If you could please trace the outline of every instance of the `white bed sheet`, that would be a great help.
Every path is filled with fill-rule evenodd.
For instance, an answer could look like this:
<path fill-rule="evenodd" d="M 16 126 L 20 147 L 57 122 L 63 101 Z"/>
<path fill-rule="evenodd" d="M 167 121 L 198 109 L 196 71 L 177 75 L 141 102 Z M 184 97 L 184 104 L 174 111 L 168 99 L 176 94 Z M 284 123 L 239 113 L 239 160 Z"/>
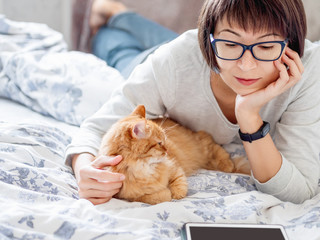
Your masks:
<path fill-rule="evenodd" d="M 320 239 L 320 194 L 300 205 L 280 201 L 274 197 L 257 191 L 250 176 L 238 174 L 229 174 L 212 171 L 202 170 L 188 179 L 189 187 L 188 196 L 182 200 L 162 203 L 154 206 L 136 202 L 131 203 L 122 200 L 114 199 L 105 204 L 94 206 L 89 202 L 78 198 L 76 182 L 70 168 L 64 165 L 63 156 L 65 146 L 70 142 L 72 135 L 78 128 L 38 114 L 21 105 L 0 98 L 0 106 L 3 110 L 0 116 L 0 217 L 0 239 L 122 239 L 180 239 L 181 229 L 185 222 L 247 223 L 268 224 L 280 224 L 284 226 L 290 239 L 303 239 L 316 240 Z M 234 157 L 240 152 L 239 146 L 226 146 Z"/>
<path fill-rule="evenodd" d="M 74 133 L 75 134 L 79 127 L 74 125 L 68 124 L 64 122 L 45 116 L 37 112 L 33 111 L 21 104 L 10 100 L 6 99 L 0 97 L 0 121 L 14 123 L 18 124 L 21 123 L 25 123 L 34 124 L 34 123 L 46 125 L 59 128 L 72 137 Z"/>

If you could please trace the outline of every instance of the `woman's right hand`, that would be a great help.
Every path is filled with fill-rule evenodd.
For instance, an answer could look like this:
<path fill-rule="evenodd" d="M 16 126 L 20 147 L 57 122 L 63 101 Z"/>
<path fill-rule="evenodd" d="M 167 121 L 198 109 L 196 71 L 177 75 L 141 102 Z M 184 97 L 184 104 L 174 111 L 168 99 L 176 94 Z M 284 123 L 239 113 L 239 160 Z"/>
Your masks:
<path fill-rule="evenodd" d="M 76 178 L 77 179 L 79 196 L 81 198 L 87 199 L 95 205 L 101 204 L 109 201 L 120 189 L 125 178 L 124 174 L 115 173 L 102 169 L 109 166 L 117 165 L 122 159 L 120 155 L 115 157 L 105 156 L 100 156 L 96 158 L 92 155 L 88 153 L 83 153 L 73 157 L 72 164 Z"/>

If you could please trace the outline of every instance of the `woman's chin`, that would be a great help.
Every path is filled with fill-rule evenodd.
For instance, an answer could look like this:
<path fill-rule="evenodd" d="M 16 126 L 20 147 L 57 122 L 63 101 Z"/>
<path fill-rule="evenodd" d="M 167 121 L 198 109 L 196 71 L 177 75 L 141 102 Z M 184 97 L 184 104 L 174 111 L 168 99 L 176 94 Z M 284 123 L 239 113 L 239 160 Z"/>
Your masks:
<path fill-rule="evenodd" d="M 247 95 L 255 91 L 253 90 L 255 89 L 253 89 L 249 87 L 238 86 L 232 90 L 234 90 L 234 93 L 235 91 L 237 95 L 241 95 L 242 96 Z"/>
<path fill-rule="evenodd" d="M 261 88 L 250 88 L 245 89 L 237 89 L 237 91 L 234 91 L 238 94 L 236 95 L 244 96 L 249 95 L 261 89 Z"/>

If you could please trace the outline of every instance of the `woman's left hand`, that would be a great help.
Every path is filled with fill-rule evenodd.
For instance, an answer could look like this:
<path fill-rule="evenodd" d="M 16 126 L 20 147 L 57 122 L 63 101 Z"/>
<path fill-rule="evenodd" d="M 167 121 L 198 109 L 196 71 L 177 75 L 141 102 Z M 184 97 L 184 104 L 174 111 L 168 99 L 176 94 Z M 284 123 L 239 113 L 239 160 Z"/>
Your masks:
<path fill-rule="evenodd" d="M 270 84 L 266 87 L 253 93 L 243 96 L 237 95 L 235 107 L 237 119 L 242 117 L 246 118 L 252 114 L 254 115 L 258 115 L 261 108 L 265 104 L 275 97 L 281 94 L 296 84 L 301 78 L 304 68 L 301 60 L 297 52 L 295 52 L 288 47 L 287 47 L 284 54 L 281 56 L 282 64 L 280 59 L 273 62 L 275 66 L 279 71 L 279 78 Z M 287 69 L 286 64 L 288 67 Z"/>

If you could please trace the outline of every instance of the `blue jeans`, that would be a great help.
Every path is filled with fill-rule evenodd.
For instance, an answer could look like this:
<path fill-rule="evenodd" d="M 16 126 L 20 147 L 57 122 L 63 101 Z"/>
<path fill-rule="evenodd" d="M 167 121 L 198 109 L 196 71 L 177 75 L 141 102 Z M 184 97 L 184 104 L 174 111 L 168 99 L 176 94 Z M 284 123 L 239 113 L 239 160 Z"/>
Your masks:
<path fill-rule="evenodd" d="M 124 12 L 111 17 L 107 24 L 101 28 L 93 39 L 92 44 L 92 50 L 93 54 L 107 62 L 108 65 L 119 70 L 124 77 L 127 78 L 135 67 L 146 59 L 146 57 L 164 43 L 174 39 L 178 36 L 178 34 L 164 27 L 141 16 L 133 12 Z"/>

